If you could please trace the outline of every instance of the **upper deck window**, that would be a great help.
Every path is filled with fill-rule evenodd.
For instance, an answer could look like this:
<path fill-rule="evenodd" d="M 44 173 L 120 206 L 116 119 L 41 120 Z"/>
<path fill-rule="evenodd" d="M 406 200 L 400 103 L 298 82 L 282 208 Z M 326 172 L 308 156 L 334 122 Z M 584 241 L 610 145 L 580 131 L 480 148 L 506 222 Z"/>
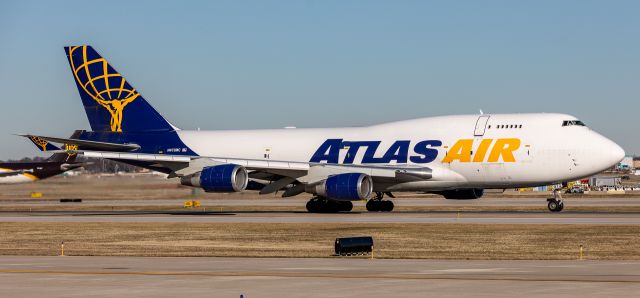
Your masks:
<path fill-rule="evenodd" d="M 565 120 L 562 125 L 563 127 L 566 126 L 586 126 L 582 121 L 578 120 Z"/>

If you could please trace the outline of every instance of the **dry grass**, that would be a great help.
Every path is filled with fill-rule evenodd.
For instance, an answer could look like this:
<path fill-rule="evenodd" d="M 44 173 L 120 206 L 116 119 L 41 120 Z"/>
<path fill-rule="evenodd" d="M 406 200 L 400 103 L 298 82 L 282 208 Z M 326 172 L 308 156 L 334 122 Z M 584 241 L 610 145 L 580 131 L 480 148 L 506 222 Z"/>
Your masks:
<path fill-rule="evenodd" d="M 343 236 L 372 235 L 376 242 L 376 257 L 383 258 L 483 259 L 577 259 L 579 244 L 585 245 L 585 255 L 587 259 L 640 259 L 640 226 L 568 225 L 494 225 L 460 224 L 308 224 L 302 226 L 298 224 L 204 223 L 0 223 L 2 234 L 0 241 L 0 255 L 55 255 L 59 253 L 59 243 L 64 240 L 66 255 L 189 256 L 285 257 L 329 257 L 333 251 L 333 239 Z"/>

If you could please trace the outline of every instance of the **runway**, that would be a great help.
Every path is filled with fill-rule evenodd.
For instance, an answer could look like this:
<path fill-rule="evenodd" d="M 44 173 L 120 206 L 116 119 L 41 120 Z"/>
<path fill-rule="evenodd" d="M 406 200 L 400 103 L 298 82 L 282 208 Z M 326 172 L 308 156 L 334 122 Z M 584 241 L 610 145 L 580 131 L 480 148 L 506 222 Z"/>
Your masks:
<path fill-rule="evenodd" d="M 504 261 L 380 260 L 337 258 L 313 259 L 247 258 L 165 258 L 115 257 L 0 257 L 0 289 L 5 296 L 79 297 L 91 292 L 91 296 L 222 297 L 293 297 L 456 297 L 463 296 L 510 297 L 526 295 L 536 297 L 601 297 L 605 296 L 635 297 L 640 290 L 640 261 Z"/>
<path fill-rule="evenodd" d="M 230 213 L 213 211 L 205 212 L 198 211 L 190 212 L 115 212 L 35 212 L 27 213 L 6 212 L 0 213 L 0 222 L 164 222 L 187 223 L 346 223 L 450 223 L 473 224 L 589 224 L 612 225 L 640 225 L 640 213 L 545 213 L 511 212 L 403 212 L 381 213 L 357 212 L 334 214 L 311 214 L 304 212 L 244 212 Z"/>
<path fill-rule="evenodd" d="M 529 207 L 546 207 L 546 199 L 542 197 L 527 197 L 483 198 L 476 200 L 447 200 L 440 197 L 404 198 L 393 199 L 395 206 L 418 207 L 479 207 L 483 206 L 488 207 L 520 206 Z M 245 199 L 241 198 L 206 199 L 192 198 L 199 200 L 203 206 L 285 206 L 304 207 L 309 198 L 284 198 L 269 196 L 257 196 Z M 138 199 L 134 198 L 126 199 L 83 199 L 82 205 L 95 206 L 181 206 L 183 201 L 191 198 L 187 196 L 183 199 Z M 590 206 L 609 207 L 640 206 L 640 197 L 618 197 L 612 196 L 607 198 L 591 197 L 568 197 L 564 199 L 566 205 L 583 207 Z M 17 198 L 0 200 L 0 205 L 32 207 L 43 206 L 55 206 L 60 204 L 59 199 L 30 199 Z M 365 202 L 355 201 L 354 206 L 364 206 Z"/>

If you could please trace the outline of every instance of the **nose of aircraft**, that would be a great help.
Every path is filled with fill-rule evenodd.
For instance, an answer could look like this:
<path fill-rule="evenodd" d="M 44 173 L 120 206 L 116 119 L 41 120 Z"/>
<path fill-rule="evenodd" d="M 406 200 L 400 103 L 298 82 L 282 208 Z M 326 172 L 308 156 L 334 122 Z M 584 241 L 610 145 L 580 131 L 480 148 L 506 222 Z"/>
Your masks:
<path fill-rule="evenodd" d="M 582 169 L 586 170 L 582 173 L 585 176 L 593 175 L 616 165 L 624 158 L 625 152 L 619 145 L 602 135 L 590 129 L 587 134 L 579 137 L 580 141 L 576 141 L 586 145 L 584 152 L 586 154 L 577 159 L 582 160 L 582 164 L 587 166 Z"/>
<path fill-rule="evenodd" d="M 625 152 L 624 149 L 614 142 L 608 139 L 607 138 L 607 142 L 603 144 L 601 156 L 605 161 L 609 167 L 613 166 L 620 162 L 625 156 Z"/>

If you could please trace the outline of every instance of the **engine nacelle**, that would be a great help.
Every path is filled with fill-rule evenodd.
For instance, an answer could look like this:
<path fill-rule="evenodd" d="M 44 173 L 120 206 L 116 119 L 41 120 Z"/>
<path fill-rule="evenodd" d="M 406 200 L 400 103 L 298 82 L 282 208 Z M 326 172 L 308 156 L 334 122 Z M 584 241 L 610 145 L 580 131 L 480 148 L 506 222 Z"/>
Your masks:
<path fill-rule="evenodd" d="M 238 192 L 246 189 L 248 182 L 248 173 L 246 169 L 240 165 L 230 164 L 224 164 L 216 166 L 206 167 L 201 171 L 191 175 L 181 177 L 181 184 L 189 186 L 200 187 L 206 191 L 204 192 Z"/>
<path fill-rule="evenodd" d="M 478 199 L 483 196 L 484 192 L 484 189 L 481 189 L 476 188 L 472 189 L 460 189 L 444 191 L 438 192 L 438 194 L 443 195 L 446 199 L 457 200 L 461 200 Z"/>
<path fill-rule="evenodd" d="M 373 183 L 371 177 L 365 174 L 359 173 L 344 173 L 346 174 L 341 174 L 330 176 L 325 180 L 320 183 L 308 186 L 306 191 L 312 193 L 325 197 L 337 200 L 343 200 L 347 201 L 367 199 L 371 196 L 373 188 Z"/>

